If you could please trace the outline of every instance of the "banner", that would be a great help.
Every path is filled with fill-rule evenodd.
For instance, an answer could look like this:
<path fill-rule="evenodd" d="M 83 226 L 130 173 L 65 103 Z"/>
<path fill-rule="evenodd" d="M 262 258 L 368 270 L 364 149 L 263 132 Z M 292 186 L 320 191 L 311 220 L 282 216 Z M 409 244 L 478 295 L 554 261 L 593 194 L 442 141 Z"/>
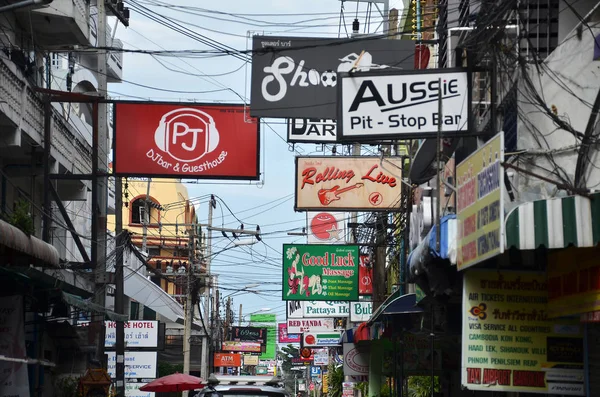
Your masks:
<path fill-rule="evenodd" d="M 327 318 L 319 319 L 315 318 L 313 319 L 293 319 L 287 320 L 287 328 L 290 332 L 294 333 L 317 332 L 323 332 L 332 331 L 335 329 L 334 318 L 325 319 Z"/>
<path fill-rule="evenodd" d="M 359 265 L 358 252 L 358 246 L 332 245 L 283 244 L 283 300 L 340 300 L 351 301 L 358 300 L 358 269 Z"/>
<path fill-rule="evenodd" d="M 125 344 L 126 348 L 157 347 L 158 345 L 158 321 L 134 320 L 130 320 L 124 324 L 125 332 Z M 116 322 L 112 321 L 105 321 L 106 332 L 105 347 L 113 347 L 116 343 Z"/>
<path fill-rule="evenodd" d="M 230 340 L 237 341 L 260 342 L 264 345 L 267 340 L 267 328 L 249 327 L 231 327 L 230 335 Z"/>
<path fill-rule="evenodd" d="M 320 347 L 339 346 L 341 337 L 341 331 L 330 331 L 321 333 L 320 332 L 308 333 L 303 333 L 302 338 L 302 347 Z"/>
<path fill-rule="evenodd" d="M 214 353 L 214 367 L 241 367 L 241 354 L 231 353 Z"/>
<path fill-rule="evenodd" d="M 336 120 L 320 119 L 314 119 L 287 119 L 288 133 L 288 137 L 287 142 L 292 143 L 321 143 L 336 142 Z"/>
<path fill-rule="evenodd" d="M 287 323 L 278 323 L 278 343 L 300 343 L 300 335 L 297 333 L 288 333 Z"/>
<path fill-rule="evenodd" d="M 114 109 L 114 151 L 113 170 L 116 175 L 129 176 L 166 177 L 193 179 L 224 179 L 259 180 L 259 124 L 257 119 L 248 119 L 243 105 L 205 105 L 173 103 L 116 102 Z"/>
<path fill-rule="evenodd" d="M 464 274 L 463 299 L 462 364 L 462 386 L 470 390 L 555 394 L 584 395 L 583 347 L 582 328 L 578 319 L 568 320 L 552 320 L 548 318 L 548 297 L 546 277 L 544 273 L 488 270 L 470 270 Z"/>
<path fill-rule="evenodd" d="M 456 166 L 456 174 L 458 190 L 457 201 L 458 237 L 457 269 L 462 270 L 500 254 L 504 252 L 504 207 L 503 202 L 504 180 L 504 172 L 501 164 L 504 160 L 504 142 L 503 133 L 499 133 L 474 153 Z"/>
<path fill-rule="evenodd" d="M 341 212 L 307 212 L 308 238 L 308 243 L 311 244 L 317 243 L 338 244 L 344 244 L 346 239 L 346 224 L 345 213 Z"/>
<path fill-rule="evenodd" d="M 23 295 L 0 296 L 0 355 L 10 358 L 26 360 L 27 356 L 25 341 L 25 334 L 23 308 Z M 27 363 L 6 361 L 2 360 L 0 363 L 0 396 L 7 396 L 30 397 L 28 373 L 28 368 Z"/>
<path fill-rule="evenodd" d="M 157 370 L 157 352 L 137 351 L 125 351 L 125 378 L 144 378 L 151 379 L 156 378 Z M 116 354 L 113 350 L 112 352 L 105 352 L 108 358 L 107 371 L 112 379 L 116 378 Z"/>
<path fill-rule="evenodd" d="M 244 366 L 254 366 L 259 365 L 259 356 L 257 355 L 250 355 L 246 354 L 243 356 L 243 360 Z"/>
<path fill-rule="evenodd" d="M 359 282 L 359 295 L 372 295 L 373 291 L 373 284 L 372 286 L 373 278 L 373 268 L 368 255 L 360 255 Z"/>
<path fill-rule="evenodd" d="M 303 308 L 303 317 L 307 318 L 324 317 L 347 317 L 350 315 L 349 304 L 348 302 L 326 301 L 306 301 Z"/>
<path fill-rule="evenodd" d="M 241 352 L 252 352 L 261 353 L 261 342 L 247 342 L 227 341 L 222 342 L 222 351 Z"/>
<path fill-rule="evenodd" d="M 375 40 L 371 37 L 367 38 L 339 39 L 274 36 L 258 36 L 253 36 L 252 47 L 252 58 L 250 111 L 252 116 L 280 118 L 311 118 L 334 119 L 336 115 L 337 91 L 338 73 L 352 70 L 358 74 L 371 70 L 379 70 L 391 67 L 405 70 L 412 69 L 414 65 L 414 42 L 407 40 Z"/>
<path fill-rule="evenodd" d="M 360 301 L 362 302 L 354 302 L 350 303 L 350 322 L 364 322 L 369 321 L 373 311 L 372 306 L 372 302 Z"/>
<path fill-rule="evenodd" d="M 328 347 L 323 349 L 311 349 L 313 350 L 314 358 L 314 365 L 319 366 L 328 366 L 329 364 L 329 351 Z"/>
<path fill-rule="evenodd" d="M 469 133 L 470 83 L 467 71 L 463 69 L 421 70 L 417 73 L 412 71 L 397 70 L 373 73 L 353 74 L 344 73 L 340 77 L 340 84 L 338 89 L 339 107 L 337 118 L 338 124 L 338 140 L 364 141 L 418 138 L 435 138 L 440 127 L 444 137 Z M 440 117 L 438 99 L 442 95 L 442 114 Z"/>
<path fill-rule="evenodd" d="M 319 211 L 323 209 L 354 211 L 388 211 L 392 209 L 398 209 L 400 205 L 402 186 L 402 158 L 387 158 L 383 161 L 378 157 L 350 157 L 334 156 L 332 157 L 296 157 L 296 186 L 295 211 Z"/>

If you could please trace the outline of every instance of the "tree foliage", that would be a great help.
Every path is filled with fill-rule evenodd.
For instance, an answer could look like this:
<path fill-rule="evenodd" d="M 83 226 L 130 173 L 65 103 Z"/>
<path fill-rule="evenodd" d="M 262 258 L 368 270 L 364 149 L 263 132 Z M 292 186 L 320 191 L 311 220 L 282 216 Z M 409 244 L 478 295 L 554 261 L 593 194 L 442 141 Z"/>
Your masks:
<path fill-rule="evenodd" d="M 412 376 L 408 378 L 408 393 L 409 397 L 432 397 L 431 382 L 431 376 Z M 435 376 L 434 379 L 434 392 L 439 393 L 440 388 L 439 381 L 439 377 Z"/>

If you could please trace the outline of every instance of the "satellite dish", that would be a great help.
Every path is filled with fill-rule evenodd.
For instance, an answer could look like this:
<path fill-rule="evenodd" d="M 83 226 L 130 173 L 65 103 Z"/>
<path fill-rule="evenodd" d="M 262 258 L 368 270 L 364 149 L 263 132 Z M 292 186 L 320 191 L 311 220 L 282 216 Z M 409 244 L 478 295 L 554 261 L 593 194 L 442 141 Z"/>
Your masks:
<path fill-rule="evenodd" d="M 410 174 L 411 183 L 420 185 L 430 180 L 436 175 L 437 171 L 435 166 L 437 145 L 436 143 L 436 139 L 425 139 L 419 147 L 411 165 Z M 446 160 L 452 156 L 459 142 L 459 138 L 442 138 L 442 159 L 446 159 Z"/>

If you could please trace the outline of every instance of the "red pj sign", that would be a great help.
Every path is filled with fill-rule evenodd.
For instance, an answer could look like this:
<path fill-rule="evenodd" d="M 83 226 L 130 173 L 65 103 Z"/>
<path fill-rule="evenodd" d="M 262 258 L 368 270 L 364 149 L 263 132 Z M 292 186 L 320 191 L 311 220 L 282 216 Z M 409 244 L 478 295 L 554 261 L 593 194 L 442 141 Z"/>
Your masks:
<path fill-rule="evenodd" d="M 145 176 L 168 177 L 191 179 L 226 179 L 259 180 L 259 119 L 246 117 L 243 105 L 207 105 L 172 103 L 116 102 L 114 110 L 114 160 L 113 165 L 115 174 L 125 176 Z"/>
<path fill-rule="evenodd" d="M 359 280 L 359 295 L 373 295 L 373 287 L 372 283 L 373 275 L 373 270 L 372 266 L 369 262 L 369 256 L 365 255 L 360 255 Z"/>

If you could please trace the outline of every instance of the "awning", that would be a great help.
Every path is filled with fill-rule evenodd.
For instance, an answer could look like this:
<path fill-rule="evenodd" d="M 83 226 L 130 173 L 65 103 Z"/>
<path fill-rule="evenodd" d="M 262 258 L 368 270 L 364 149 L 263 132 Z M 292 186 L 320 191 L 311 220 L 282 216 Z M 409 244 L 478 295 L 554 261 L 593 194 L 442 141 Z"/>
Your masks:
<path fill-rule="evenodd" d="M 455 215 L 448 215 L 441 218 L 440 252 L 436 251 L 437 239 L 436 224 L 432 227 L 427 235 L 408 256 L 408 265 L 411 276 L 417 276 L 421 273 L 425 273 L 428 262 L 434 259 L 447 259 L 452 264 L 456 264 L 457 223 Z"/>
<path fill-rule="evenodd" d="M 400 289 L 393 294 L 389 296 L 382 305 L 372 314 L 371 318 L 367 323 L 369 326 L 375 322 L 381 320 L 383 316 L 417 313 L 423 312 L 424 310 L 416 305 L 416 294 L 410 294 L 400 295 Z"/>
<path fill-rule="evenodd" d="M 33 236 L 28 236 L 18 228 L 4 221 L 0 220 L 0 244 L 19 253 L 30 256 L 48 265 L 58 266 L 60 261 L 59 253 L 53 246 Z"/>
<path fill-rule="evenodd" d="M 505 223 L 506 227 L 506 249 L 513 247 L 522 250 L 531 250 L 541 247 L 552 249 L 565 248 L 569 246 L 582 247 L 594 247 L 600 242 L 600 193 L 595 193 L 588 198 L 581 196 L 572 196 L 560 198 L 534 201 L 522 204 L 515 208 L 507 215 Z"/>
<path fill-rule="evenodd" d="M 128 315 L 118 314 L 113 311 L 111 311 L 100 305 L 90 301 L 91 300 L 85 300 L 78 296 L 74 295 L 64 292 L 62 292 L 63 300 L 70 305 L 78 308 L 85 311 L 90 311 L 103 314 L 111 320 L 116 321 L 128 321 Z"/>

